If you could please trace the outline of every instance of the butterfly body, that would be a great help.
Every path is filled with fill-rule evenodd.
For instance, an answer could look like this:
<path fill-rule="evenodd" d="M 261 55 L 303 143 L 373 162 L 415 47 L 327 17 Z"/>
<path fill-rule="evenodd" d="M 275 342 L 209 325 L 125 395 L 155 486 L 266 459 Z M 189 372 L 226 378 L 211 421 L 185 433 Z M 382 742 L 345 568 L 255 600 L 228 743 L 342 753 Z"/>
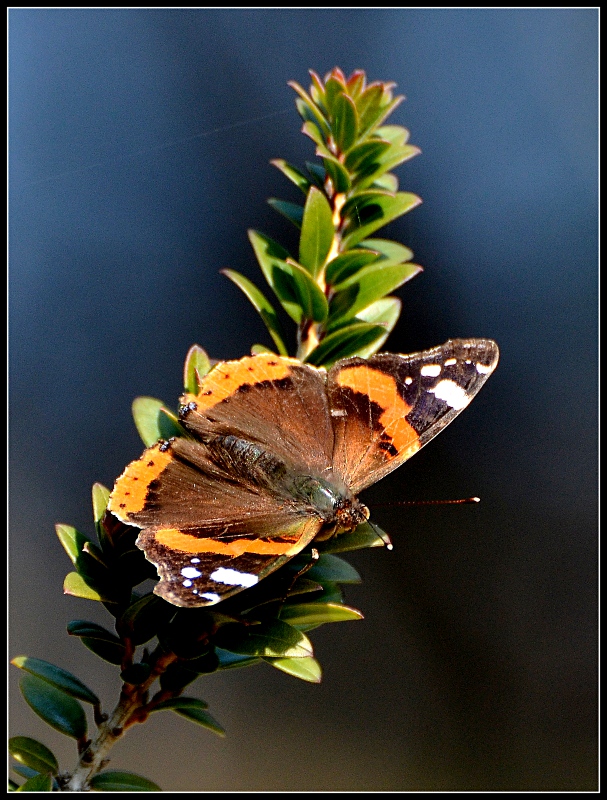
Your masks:
<path fill-rule="evenodd" d="M 402 464 L 446 426 L 473 398 L 497 364 L 498 348 L 491 340 L 452 340 L 439 347 L 412 355 L 382 354 L 368 359 L 344 358 L 327 371 L 288 358 L 264 354 L 221 363 L 203 378 L 198 392 L 181 397 L 180 419 L 186 435 L 149 447 L 139 460 L 132 462 L 116 482 L 108 508 L 118 519 L 142 529 L 136 542 L 157 569 L 161 579 L 154 591 L 179 607 L 211 605 L 257 583 L 315 540 L 355 528 L 370 516 L 357 494 Z"/>

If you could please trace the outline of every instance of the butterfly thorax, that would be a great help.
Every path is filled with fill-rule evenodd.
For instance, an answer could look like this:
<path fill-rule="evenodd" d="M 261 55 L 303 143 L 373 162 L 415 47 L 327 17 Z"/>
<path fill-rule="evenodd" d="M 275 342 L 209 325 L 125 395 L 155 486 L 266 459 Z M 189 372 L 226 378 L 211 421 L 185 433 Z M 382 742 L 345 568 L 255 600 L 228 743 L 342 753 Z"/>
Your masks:
<path fill-rule="evenodd" d="M 259 443 L 232 434 L 213 436 L 206 444 L 212 461 L 234 479 L 246 482 L 252 491 L 263 489 L 284 500 L 296 510 L 321 517 L 325 526 L 341 530 L 351 530 L 369 518 L 369 511 L 358 499 L 352 495 L 341 481 L 335 480 L 331 482 L 322 477 L 311 475 L 294 465 L 287 463 Z"/>

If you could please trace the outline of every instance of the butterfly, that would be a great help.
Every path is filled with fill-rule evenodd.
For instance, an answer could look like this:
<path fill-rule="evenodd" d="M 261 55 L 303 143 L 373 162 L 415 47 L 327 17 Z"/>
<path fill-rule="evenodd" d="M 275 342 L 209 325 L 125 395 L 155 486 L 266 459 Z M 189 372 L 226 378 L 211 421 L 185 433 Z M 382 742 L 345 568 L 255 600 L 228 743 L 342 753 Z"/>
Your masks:
<path fill-rule="evenodd" d="M 498 364 L 498 346 L 488 339 L 454 339 L 430 350 L 406 355 L 388 353 L 340 360 L 327 370 L 269 353 L 218 363 L 199 383 L 198 393 L 182 395 L 179 416 L 186 435 L 158 442 L 129 465 L 115 483 L 107 509 L 122 522 L 141 529 L 136 542 L 161 577 L 153 591 L 177 607 L 210 606 L 255 584 L 291 559 L 311 542 L 351 531 L 370 517 L 358 494 L 397 468 L 440 432 L 469 404 Z"/>

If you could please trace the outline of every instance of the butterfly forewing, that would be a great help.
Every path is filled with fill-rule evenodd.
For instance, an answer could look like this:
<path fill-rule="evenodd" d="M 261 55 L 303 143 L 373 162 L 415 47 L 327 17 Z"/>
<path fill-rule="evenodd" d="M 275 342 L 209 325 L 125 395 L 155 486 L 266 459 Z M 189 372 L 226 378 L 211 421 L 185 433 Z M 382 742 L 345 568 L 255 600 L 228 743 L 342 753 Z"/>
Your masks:
<path fill-rule="evenodd" d="M 351 358 L 339 362 L 329 371 L 327 389 L 331 416 L 335 433 L 333 460 L 334 468 L 342 474 L 347 485 L 356 493 L 376 482 L 403 463 L 448 425 L 471 401 L 498 364 L 498 347 L 492 340 L 474 339 L 470 340 L 453 340 L 433 349 L 408 355 L 380 354 L 369 359 Z"/>

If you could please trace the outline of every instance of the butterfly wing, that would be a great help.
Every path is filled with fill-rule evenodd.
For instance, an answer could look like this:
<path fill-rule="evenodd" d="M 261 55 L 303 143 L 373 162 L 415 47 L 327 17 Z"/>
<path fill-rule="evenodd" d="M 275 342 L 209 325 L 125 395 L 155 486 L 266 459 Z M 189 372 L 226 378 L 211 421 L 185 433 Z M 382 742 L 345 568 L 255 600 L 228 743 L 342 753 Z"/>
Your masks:
<path fill-rule="evenodd" d="M 326 394 L 326 373 L 296 360 L 269 354 L 262 354 L 221 363 L 204 377 L 197 395 L 187 394 L 182 397 L 181 421 L 194 436 L 206 441 L 212 436 L 231 434 L 258 443 L 281 459 L 312 474 L 323 475 L 331 470 L 333 446 L 333 435 Z"/>
<path fill-rule="evenodd" d="M 136 542 L 156 568 L 161 579 L 153 591 L 177 606 L 196 606 L 211 605 L 255 583 L 279 567 L 303 549 L 319 532 L 322 522 L 278 494 L 271 493 L 263 483 L 229 474 L 212 460 L 204 444 L 185 438 L 178 438 L 169 443 L 160 443 L 146 450 L 140 459 L 131 463 L 117 481 L 110 497 L 108 510 L 124 522 L 143 529 Z"/>
<path fill-rule="evenodd" d="M 337 362 L 328 373 L 327 392 L 335 436 L 333 456 L 334 467 L 355 494 L 384 477 L 409 458 L 442 430 L 470 403 L 497 365 L 498 349 L 494 341 L 482 339 L 449 340 L 444 345 L 411 355 L 381 354 L 368 359 L 352 358 Z"/>

